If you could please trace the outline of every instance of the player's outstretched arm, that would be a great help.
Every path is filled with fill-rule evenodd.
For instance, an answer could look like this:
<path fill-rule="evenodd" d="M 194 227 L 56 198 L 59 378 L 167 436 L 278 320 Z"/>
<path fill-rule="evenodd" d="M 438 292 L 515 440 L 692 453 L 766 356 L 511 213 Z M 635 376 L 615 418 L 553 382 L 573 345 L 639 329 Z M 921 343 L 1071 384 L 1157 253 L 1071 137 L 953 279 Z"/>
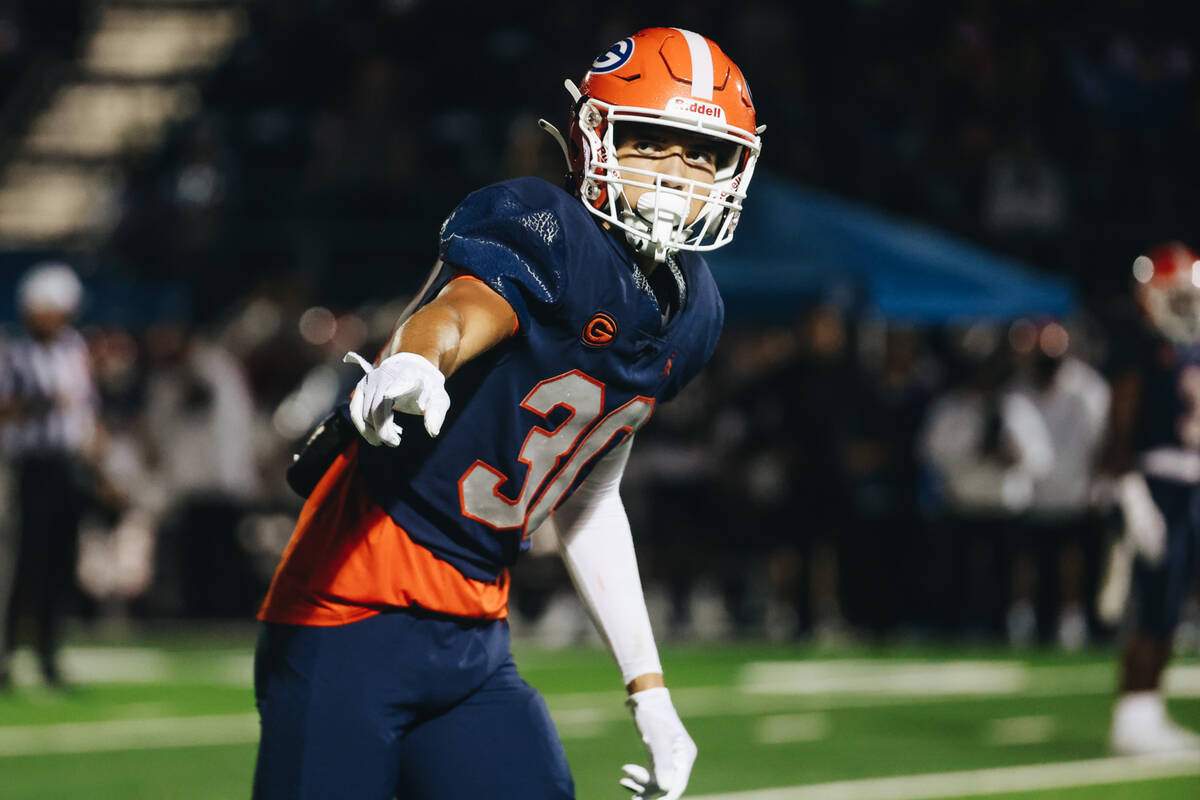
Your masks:
<path fill-rule="evenodd" d="M 1115 504 L 1122 512 L 1125 543 L 1152 564 L 1159 564 L 1165 555 L 1166 537 L 1166 521 L 1151 495 L 1143 474 L 1138 471 L 1135 440 L 1136 424 L 1142 401 L 1142 377 L 1137 371 L 1126 371 L 1116 377 L 1113 383 L 1108 432 L 1099 467 L 1100 478 L 1092 494 L 1099 503 Z"/>
<path fill-rule="evenodd" d="M 349 409 L 350 419 L 369 444 L 398 446 L 402 429 L 394 422 L 393 411 L 422 415 L 428 435 L 437 436 L 451 403 L 444 387 L 445 378 L 466 363 L 514 333 L 517 318 L 510 305 L 496 292 L 477 280 L 459 279 L 450 282 L 437 297 L 397 328 L 376 366 L 355 353 L 348 353 L 345 360 L 359 365 L 366 372 L 356 387 Z"/>
<path fill-rule="evenodd" d="M 437 296 L 396 329 L 383 353 L 387 357 L 400 352 L 411 352 L 425 357 L 447 377 L 463 365 L 513 334 L 516 329 L 516 315 L 509 303 L 499 294 L 481 281 L 470 277 L 462 277 L 449 282 Z"/>
<path fill-rule="evenodd" d="M 632 442 L 632 438 L 602 460 L 575 493 L 554 513 L 561 554 L 583 603 L 620 668 L 623 681 L 630 694 L 628 703 L 649 757 L 649 769 L 636 765 L 625 765 L 621 784 L 632 791 L 636 800 L 681 798 L 698 752 L 674 708 L 662 676 L 662 670 L 646 608 L 629 523 L 619 493 L 619 484 Z"/>
<path fill-rule="evenodd" d="M 1110 545 L 1108 565 L 1097 595 L 1097 612 L 1101 619 L 1112 625 L 1118 624 L 1125 611 L 1130 592 L 1134 557 L 1139 554 L 1152 564 L 1160 563 L 1165 554 L 1167 531 L 1166 521 L 1153 499 L 1144 477 L 1137 469 L 1135 434 L 1142 398 L 1142 378 L 1138 370 L 1125 370 L 1114 377 L 1109 408 L 1108 427 L 1098 463 L 1098 473 L 1092 484 L 1092 503 L 1103 512 L 1119 508 L 1121 520 L 1121 538 Z"/>

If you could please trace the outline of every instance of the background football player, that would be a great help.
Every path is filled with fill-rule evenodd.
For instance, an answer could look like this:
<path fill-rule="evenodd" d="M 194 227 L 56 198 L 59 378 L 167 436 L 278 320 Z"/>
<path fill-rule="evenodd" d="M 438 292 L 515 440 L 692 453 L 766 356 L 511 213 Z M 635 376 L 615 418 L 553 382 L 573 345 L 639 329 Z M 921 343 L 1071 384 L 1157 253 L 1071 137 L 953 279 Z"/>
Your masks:
<path fill-rule="evenodd" d="M 619 41 L 596 59 L 578 88 L 568 82 L 573 101 L 567 138 L 553 132 L 571 163 L 568 192 L 533 178 L 506 181 L 473 193 L 449 216 L 441 232 L 439 265 L 414 314 L 397 328 L 376 365 L 350 354 L 366 373 L 329 431 L 351 422 L 363 439 L 335 447 L 331 465 L 320 470 L 261 612 L 263 627 L 256 664 L 256 692 L 262 723 L 255 798 L 553 798 L 574 796 L 562 746 L 540 696 L 516 673 L 505 623 L 509 566 L 529 545 L 529 534 L 553 513 L 562 555 L 578 591 L 618 664 L 636 724 L 649 755 L 649 769 L 627 764 L 622 782 L 638 798 L 681 796 L 697 752 L 672 705 L 646 613 L 629 526 L 617 488 L 634 436 L 658 402 L 672 398 L 703 366 L 716 346 L 724 308 L 700 251 L 720 247 L 733 235 L 761 143 L 753 103 L 741 71 L 714 43 L 690 31 L 656 27 Z M 397 424 L 393 411 L 424 416 L 422 425 Z M 322 451 L 319 435 L 301 463 Z"/>
<path fill-rule="evenodd" d="M 1115 496 L 1122 513 L 1126 547 L 1135 557 L 1132 570 L 1133 630 L 1123 649 L 1118 700 L 1115 705 L 1110 736 L 1111 748 L 1120 753 L 1144 753 L 1185 749 L 1200 751 L 1200 737 L 1170 721 L 1161 692 L 1161 678 L 1171 653 L 1172 637 L 1196 574 L 1200 545 L 1200 261 L 1200 256 L 1178 242 L 1157 246 L 1133 262 L 1134 295 L 1145 324 L 1127 336 L 1114 337 L 1110 434 L 1102 469 L 1114 477 Z"/>

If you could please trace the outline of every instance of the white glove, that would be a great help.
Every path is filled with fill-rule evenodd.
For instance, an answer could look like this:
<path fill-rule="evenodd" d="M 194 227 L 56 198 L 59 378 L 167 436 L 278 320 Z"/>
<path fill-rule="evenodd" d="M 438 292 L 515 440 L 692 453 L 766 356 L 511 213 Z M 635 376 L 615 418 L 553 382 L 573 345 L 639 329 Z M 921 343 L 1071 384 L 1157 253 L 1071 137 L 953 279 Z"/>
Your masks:
<path fill-rule="evenodd" d="M 681 797 L 686 787 L 691 770 L 697 756 L 697 747 L 685 729 L 670 699 L 669 691 L 664 687 L 657 687 L 633 693 L 627 701 L 649 756 L 650 769 L 628 763 L 622 767 L 626 777 L 621 779 L 620 784 L 633 792 L 633 800 L 652 800 L 656 798 L 675 800 Z"/>
<path fill-rule="evenodd" d="M 1162 514 L 1153 499 L 1143 476 L 1137 472 L 1130 472 L 1121 476 L 1115 483 L 1115 495 L 1124 519 L 1124 535 L 1135 551 L 1152 565 L 1160 564 L 1165 555 L 1167 527 Z"/>
<path fill-rule="evenodd" d="M 394 447 L 399 445 L 402 428 L 395 423 L 393 410 L 405 413 L 423 415 L 425 427 L 431 437 L 438 435 L 451 402 L 444 388 L 445 377 L 431 362 L 417 354 L 405 352 L 397 353 L 385 359 L 376 367 L 356 353 L 350 351 L 344 358 L 345 363 L 357 363 L 366 373 L 357 385 L 349 407 L 349 418 L 367 442 L 373 445 L 385 444 Z"/>

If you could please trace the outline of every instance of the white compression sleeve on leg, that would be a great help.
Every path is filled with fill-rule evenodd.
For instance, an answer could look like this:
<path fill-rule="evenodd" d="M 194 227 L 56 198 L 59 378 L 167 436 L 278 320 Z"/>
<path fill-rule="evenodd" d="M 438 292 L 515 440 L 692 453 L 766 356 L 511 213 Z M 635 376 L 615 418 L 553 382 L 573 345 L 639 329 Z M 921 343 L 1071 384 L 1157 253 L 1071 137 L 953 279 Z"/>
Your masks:
<path fill-rule="evenodd" d="M 634 678 L 647 673 L 661 673 L 662 669 L 647 612 L 629 523 L 619 492 L 619 485 L 632 443 L 631 439 L 604 458 L 576 491 L 555 513 L 560 551 L 580 598 L 621 670 L 623 683 L 627 684 Z"/>

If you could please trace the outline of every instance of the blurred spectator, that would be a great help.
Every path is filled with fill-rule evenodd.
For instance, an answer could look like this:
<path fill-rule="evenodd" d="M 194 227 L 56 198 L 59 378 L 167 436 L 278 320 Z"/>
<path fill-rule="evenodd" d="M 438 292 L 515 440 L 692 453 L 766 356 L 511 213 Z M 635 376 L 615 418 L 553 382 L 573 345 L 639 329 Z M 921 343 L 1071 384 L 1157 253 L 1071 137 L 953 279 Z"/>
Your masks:
<path fill-rule="evenodd" d="M 19 541 L 19 518 L 16 512 L 16 499 L 13 470 L 8 453 L 0 449 L 0 642 L 9 641 L 9 624 L 8 615 L 16 572 L 15 557 Z M 0 651 L 0 691 L 7 689 L 11 682 L 7 649 Z M 0 353 L 8 346 L 4 335 L 0 332 Z"/>
<path fill-rule="evenodd" d="M 1101 532 L 1091 512 L 1090 494 L 1107 425 L 1111 393 L 1107 382 L 1097 371 L 1070 352 L 1070 337 L 1065 326 L 1053 320 L 1039 324 L 1020 319 L 1009 330 L 1009 340 L 1024 363 L 1018 391 L 1027 396 L 1043 417 L 1053 458 L 1053 468 L 1036 479 L 1025 537 L 1014 560 L 1011 613 L 1026 620 L 1038 610 L 1039 628 L 1043 634 L 1056 627 L 1059 646 L 1073 652 L 1087 643 L 1091 613 L 1089 598 L 1094 597 Z"/>
<path fill-rule="evenodd" d="M 738 369 L 730 374 L 731 396 L 718 424 L 737 433 L 724 475 L 729 484 L 727 506 L 739 509 L 739 523 L 749 532 L 744 541 L 764 561 L 766 574 L 765 625 L 771 638 L 790 638 L 808 630 L 830 639 L 845 633 L 839 578 L 839 561 L 851 515 L 840 455 L 846 430 L 846 399 L 853 393 L 854 371 L 844 312 L 834 305 L 819 305 L 802 316 L 795 330 L 769 330 L 745 336 L 729 356 Z"/>
<path fill-rule="evenodd" d="M 802 598 L 801 546 L 808 531 L 804 521 L 791 516 L 788 475 L 796 455 L 786 390 L 798 355 L 798 338 L 794 330 L 771 328 L 763 330 L 726 329 L 716 359 L 727 394 L 715 419 L 717 451 L 720 455 L 721 507 L 736 510 L 730 522 L 738 528 L 727 533 L 734 547 L 741 547 L 754 562 L 751 568 L 764 574 L 754 582 L 767 588 L 762 602 L 767 634 L 773 638 L 792 638 L 800 633 L 806 606 Z"/>
<path fill-rule="evenodd" d="M 145 402 L 144 369 L 135 337 L 123 327 L 113 325 L 85 328 L 102 409 L 101 419 L 106 435 L 104 453 L 99 470 L 109 484 L 124 488 L 121 506 L 87 514 L 81 522 L 77 576 L 82 591 L 96 603 L 96 614 L 106 619 L 123 619 L 140 609 L 138 603 L 148 591 L 153 575 L 153 561 L 156 541 L 155 522 L 165 502 L 165 487 L 160 475 L 150 468 L 145 446 L 144 415 Z"/>
<path fill-rule="evenodd" d="M 939 378 L 939 370 L 926 354 L 919 330 L 893 324 L 873 334 L 882 335 L 881 349 L 867 357 L 857 372 L 855 388 L 843 399 L 847 431 L 839 459 L 846 486 L 848 556 L 840 561 L 847 618 L 857 628 L 881 635 L 910 622 L 918 609 L 911 603 L 922 575 L 923 541 L 919 516 L 918 490 L 920 474 L 917 457 L 917 436 Z"/>
<path fill-rule="evenodd" d="M 94 485 L 94 465 L 100 449 L 96 396 L 86 344 L 71 324 L 81 304 L 83 288 L 74 271 L 63 263 L 38 263 L 24 275 L 18 289 L 18 305 L 23 315 L 24 331 L 8 339 L 0 353 L 0 442 L 5 460 L 13 464 L 20 524 L 15 550 L 2 555 L 16 566 L 11 600 L 5 596 L 6 614 L 0 645 L 0 683 L 8 680 L 7 660 L 15 645 L 21 611 L 27 611 L 34 621 L 36 651 L 44 680 L 52 687 L 63 681 L 57 659 L 61 620 L 75 587 L 74 572 L 79 522 Z"/>
<path fill-rule="evenodd" d="M 242 368 L 222 346 L 177 324 L 161 324 L 146 332 L 147 358 L 151 373 L 148 381 L 146 415 L 153 468 L 166 484 L 167 504 L 160 526 L 162 574 L 159 578 L 156 601 L 172 611 L 199 616 L 249 616 L 261 592 L 248 557 L 237 542 L 237 522 L 260 496 L 260 478 L 257 465 L 253 401 Z"/>
<path fill-rule="evenodd" d="M 845 400 L 855 392 L 854 348 L 844 310 L 829 302 L 813 309 L 801 319 L 799 357 L 790 371 L 783 391 L 786 404 L 784 424 L 790 430 L 783 438 L 794 443 L 793 460 L 786 473 L 788 515 L 793 521 L 786 529 L 803 544 L 807 563 L 807 616 L 813 632 L 824 639 L 842 636 L 846 627 L 843 609 L 842 563 L 857 543 L 850 541 L 851 500 L 843 456 L 849 436 L 850 409 Z M 798 531 L 795 520 L 803 526 Z"/>
<path fill-rule="evenodd" d="M 637 457 L 631 459 L 629 484 L 636 482 L 646 501 L 643 525 L 648 534 L 652 575 L 666 584 L 670 603 L 669 632 L 676 637 L 700 636 L 710 638 L 731 633 L 731 626 L 744 628 L 748 621 L 744 617 L 745 533 L 725 515 L 725 507 L 719 500 L 720 463 L 713 440 L 717 393 L 712 377 L 702 376 L 691 383 L 676 399 L 656 410 L 654 426 L 648 426 L 639 437 Z M 719 590 L 720 615 L 698 613 L 697 604 L 716 599 Z"/>
<path fill-rule="evenodd" d="M 942 592 L 942 599 L 931 598 L 943 625 L 965 623 L 972 633 L 991 633 L 997 625 L 1006 592 L 1001 588 L 1005 553 L 1021 517 L 1033 503 L 1035 482 L 1053 468 L 1053 454 L 1045 424 L 1034 403 L 1011 387 L 1011 354 L 994 329 L 980 325 L 966 330 L 962 338 L 963 374 L 959 383 L 934 400 L 920 436 L 920 455 L 936 476 L 944 494 L 945 512 L 940 535 L 930 548 L 935 559 L 930 572 L 936 582 L 960 581 L 958 588 L 929 586 Z M 1024 638 L 1034 622 L 1030 619 L 1008 619 L 1011 637 Z M 963 618 L 946 617 L 947 604 L 961 592 Z"/>

